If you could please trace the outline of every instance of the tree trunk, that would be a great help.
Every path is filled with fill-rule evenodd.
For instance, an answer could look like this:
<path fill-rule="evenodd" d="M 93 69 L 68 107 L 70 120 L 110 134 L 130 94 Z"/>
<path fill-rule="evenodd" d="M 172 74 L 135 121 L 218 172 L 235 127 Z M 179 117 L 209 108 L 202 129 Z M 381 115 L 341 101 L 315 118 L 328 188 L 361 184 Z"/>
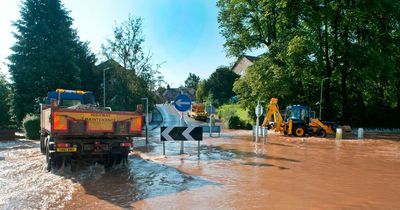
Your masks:
<path fill-rule="evenodd" d="M 341 68 L 341 91 L 342 107 L 342 111 L 341 122 L 344 123 L 349 123 L 348 121 L 351 111 L 352 107 L 349 105 L 348 100 L 347 83 L 349 71 L 348 72 L 349 66 L 349 60 L 348 62 L 349 54 L 349 50 L 350 44 L 348 40 L 348 36 L 349 30 L 347 26 L 345 26 L 343 36 L 342 38 L 344 42 L 343 64 Z"/>
<path fill-rule="evenodd" d="M 324 14 L 324 41 L 323 39 L 324 51 L 325 68 L 324 77 L 327 78 L 331 78 L 332 74 L 332 70 L 331 61 L 329 55 L 329 48 L 330 50 L 329 41 L 329 34 L 328 30 L 329 26 L 328 18 L 329 14 L 328 9 L 328 4 L 326 0 L 324 0 L 324 5 L 325 9 Z M 331 80 L 330 80 L 323 82 L 325 83 L 322 88 L 323 94 L 322 106 L 324 108 L 322 112 L 325 113 L 321 116 L 326 116 L 325 119 L 330 119 L 334 116 L 332 115 L 333 111 L 331 95 L 331 88 L 329 84 L 331 83 Z"/>

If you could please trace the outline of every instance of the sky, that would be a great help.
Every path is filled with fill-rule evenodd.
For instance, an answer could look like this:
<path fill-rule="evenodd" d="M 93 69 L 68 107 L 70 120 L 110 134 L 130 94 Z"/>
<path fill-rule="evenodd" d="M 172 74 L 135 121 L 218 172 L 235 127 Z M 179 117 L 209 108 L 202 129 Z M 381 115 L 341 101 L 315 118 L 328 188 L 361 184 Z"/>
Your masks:
<path fill-rule="evenodd" d="M 219 66 L 232 64 L 236 59 L 227 57 L 223 47 L 224 39 L 219 33 L 217 18 L 218 12 L 215 1 L 211 0 L 61 0 L 74 20 L 73 27 L 78 30 L 81 41 L 89 41 L 92 52 L 100 55 L 100 45 L 106 43 L 106 38 L 111 38 L 113 28 L 120 23 L 127 20 L 130 14 L 134 16 L 143 18 L 143 32 L 145 36 L 145 51 L 153 54 L 153 64 L 162 64 L 160 71 L 167 83 L 172 87 L 177 87 L 183 84 L 189 73 L 194 73 L 204 79 L 208 78 L 211 73 Z M 20 11 L 21 0 L 0 0 L 0 64 L 1 72 L 9 78 L 6 57 L 11 54 L 10 47 L 16 42 L 11 33 L 15 30 L 11 22 L 20 19 L 19 9 Z"/>

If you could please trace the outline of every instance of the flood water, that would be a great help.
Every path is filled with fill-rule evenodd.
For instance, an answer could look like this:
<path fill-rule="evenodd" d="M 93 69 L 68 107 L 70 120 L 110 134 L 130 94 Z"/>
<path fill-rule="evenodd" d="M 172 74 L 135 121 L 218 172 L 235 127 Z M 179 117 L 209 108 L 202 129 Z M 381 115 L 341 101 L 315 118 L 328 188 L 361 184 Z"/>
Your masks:
<path fill-rule="evenodd" d="M 268 144 L 254 144 L 247 131 L 229 131 L 218 137 L 207 138 L 202 142 L 200 159 L 197 158 L 197 143 L 185 143 L 185 155 L 179 155 L 179 143 L 167 142 L 167 157 L 162 156 L 162 147 L 156 135 L 148 147 L 138 148 L 130 155 L 128 167 L 116 167 L 108 172 L 100 165 L 90 166 L 80 165 L 76 172 L 65 170 L 50 173 L 46 172 L 44 156 L 40 154 L 37 142 L 19 141 L 0 142 L 0 173 L 0 209 L 163 209 L 400 209 L 400 142 L 383 140 L 330 140 L 314 138 L 290 138 L 274 134 L 268 135 Z"/>

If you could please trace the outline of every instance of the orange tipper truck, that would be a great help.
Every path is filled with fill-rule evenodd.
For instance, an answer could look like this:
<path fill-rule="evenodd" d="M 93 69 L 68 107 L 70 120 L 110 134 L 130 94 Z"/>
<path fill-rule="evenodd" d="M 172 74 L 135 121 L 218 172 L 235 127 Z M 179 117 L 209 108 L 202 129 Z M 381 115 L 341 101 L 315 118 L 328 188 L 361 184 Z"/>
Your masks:
<path fill-rule="evenodd" d="M 59 169 L 63 166 L 67 166 L 78 160 L 103 164 L 105 168 L 112 167 L 114 164 L 127 163 L 128 155 L 133 145 L 132 137 L 138 136 L 142 136 L 142 129 L 143 119 L 141 114 L 137 112 L 129 112 L 109 111 L 99 107 L 95 103 L 95 98 L 92 92 L 87 91 L 56 89 L 58 90 L 48 93 L 45 104 L 41 104 L 40 122 L 41 126 L 40 148 L 42 153 L 46 155 L 47 166 L 47 170 Z"/>

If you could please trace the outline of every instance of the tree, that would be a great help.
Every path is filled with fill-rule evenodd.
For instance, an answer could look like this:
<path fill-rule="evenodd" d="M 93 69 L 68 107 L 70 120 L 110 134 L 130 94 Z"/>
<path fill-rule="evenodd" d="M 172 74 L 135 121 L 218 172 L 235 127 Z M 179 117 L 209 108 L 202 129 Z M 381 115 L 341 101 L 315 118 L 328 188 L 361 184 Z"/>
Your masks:
<path fill-rule="evenodd" d="M 207 85 L 209 88 L 209 94 L 211 93 L 212 94 L 217 106 L 221 105 L 229 101 L 230 98 L 235 95 L 232 89 L 233 89 L 233 85 L 235 81 L 239 76 L 229 69 L 229 67 L 222 66 L 217 68 L 215 72 L 212 73 L 207 81 Z"/>
<path fill-rule="evenodd" d="M 108 59 L 113 59 L 119 63 L 121 63 L 124 68 L 131 71 L 136 75 L 145 81 L 147 85 L 149 90 L 154 91 L 156 88 L 156 84 L 160 83 L 159 81 L 163 79 L 162 77 L 157 77 L 160 75 L 158 70 L 161 64 L 157 64 L 155 68 L 151 62 L 152 57 L 150 53 L 145 54 L 143 47 L 145 39 L 142 30 L 142 20 L 141 18 L 130 15 L 127 21 L 123 22 L 118 26 L 114 28 L 113 36 L 111 39 L 107 39 L 107 44 L 103 45 L 102 46 L 103 55 Z"/>
<path fill-rule="evenodd" d="M 196 92 L 196 97 L 198 101 L 212 100 L 215 104 L 217 106 L 221 105 L 229 101 L 229 100 L 234 94 L 233 90 L 233 85 L 235 81 L 239 76 L 233 72 L 227 67 L 221 66 L 216 69 L 210 76 L 207 80 L 203 80 L 199 82 L 198 88 Z"/>
<path fill-rule="evenodd" d="M 77 65 L 80 69 L 79 73 L 80 81 L 79 88 L 86 91 L 92 91 L 98 98 L 100 95 L 101 89 L 100 89 L 102 81 L 102 75 L 97 72 L 96 70 L 96 66 L 95 64 L 97 60 L 95 54 L 90 50 L 89 46 L 89 42 L 80 42 L 78 43 L 78 47 L 76 51 L 77 61 Z"/>
<path fill-rule="evenodd" d="M 400 23 L 400 2 L 388 0 L 372 2 L 367 5 L 361 1 L 348 0 L 344 1 L 322 0 L 315 1 L 273 0 L 240 0 L 236 1 L 226 0 L 220 0 L 216 3 L 220 10 L 218 19 L 228 55 L 237 57 L 253 49 L 264 49 L 266 53 L 247 71 L 247 75 L 238 80 L 234 86 L 235 91 L 246 108 L 250 108 L 250 102 L 262 97 L 267 103 L 271 96 L 278 97 L 283 104 L 305 104 L 312 105 L 319 100 L 319 95 L 321 80 L 328 77 L 323 87 L 323 106 L 324 116 L 332 120 L 338 120 L 343 124 L 351 123 L 356 126 L 384 126 L 395 127 L 400 125 L 396 117 L 400 116 L 400 96 L 397 85 L 400 81 L 398 65 L 399 61 Z"/>
<path fill-rule="evenodd" d="M 206 86 L 207 82 L 207 80 L 203 80 L 199 81 L 196 92 L 196 100 L 200 102 L 204 102 L 206 99 L 208 92 L 208 87 Z"/>
<path fill-rule="evenodd" d="M 112 65 L 114 67 L 108 72 L 111 83 L 107 89 L 108 97 L 112 97 L 106 99 L 113 109 L 120 110 L 134 110 L 137 104 L 143 104 L 142 97 L 149 97 L 149 103 L 152 104 L 156 97 L 155 93 L 157 86 L 161 86 L 163 83 L 163 78 L 158 71 L 160 64 L 154 66 L 152 65 L 150 53 L 145 55 L 143 47 L 144 41 L 144 36 L 142 32 L 142 19 L 130 16 L 128 20 L 115 27 L 112 38 L 106 40 L 107 43 L 102 46 L 103 55 L 110 60 L 115 60 Z M 119 65 L 120 62 L 122 66 Z"/>
<path fill-rule="evenodd" d="M 194 74 L 190 73 L 189 74 L 189 75 L 187 79 L 185 81 L 185 87 L 190 88 L 192 88 L 196 90 L 198 85 L 200 81 L 200 77 Z"/>
<path fill-rule="evenodd" d="M 11 109 L 10 103 L 11 97 L 11 91 L 10 86 L 7 82 L 4 76 L 5 75 L 0 74 L 0 98 L 3 100 L 0 100 L 0 114 L 1 112 L 0 119 L 0 129 L 10 128 L 8 127 L 12 126 Z"/>
<path fill-rule="evenodd" d="M 15 92 L 13 101 L 13 105 L 17 121 L 21 122 L 22 118 L 28 113 L 32 113 L 34 108 L 35 99 L 45 96 L 47 92 L 58 88 L 73 89 L 84 87 L 81 83 L 81 77 L 87 69 L 83 69 L 83 64 L 86 57 L 81 55 L 88 54 L 88 49 L 79 42 L 76 30 L 72 29 L 72 19 L 60 0 L 25 0 L 22 4 L 20 12 L 22 18 L 12 23 L 17 30 L 14 36 L 17 42 L 11 47 L 12 53 L 8 58 L 10 62 L 9 67 L 13 82 L 13 88 Z M 93 64 L 90 60 L 87 64 Z"/>

